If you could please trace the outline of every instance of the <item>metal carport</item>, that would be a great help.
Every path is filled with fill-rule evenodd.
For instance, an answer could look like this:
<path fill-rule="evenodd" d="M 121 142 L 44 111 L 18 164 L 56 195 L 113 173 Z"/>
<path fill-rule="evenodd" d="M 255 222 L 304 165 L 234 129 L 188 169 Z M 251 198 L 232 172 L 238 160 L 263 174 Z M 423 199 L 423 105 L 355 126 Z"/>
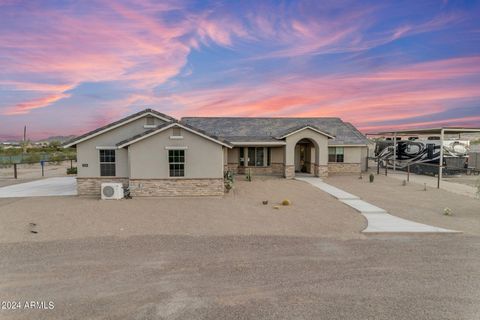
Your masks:
<path fill-rule="evenodd" d="M 452 127 L 448 126 L 448 127 L 418 129 L 395 130 L 379 132 L 377 133 L 367 133 L 366 136 L 388 136 L 393 137 L 394 147 L 394 159 L 396 159 L 397 136 L 427 135 L 436 135 L 440 136 L 440 145 L 442 146 L 440 149 L 440 160 L 439 164 L 443 164 L 443 145 L 445 134 L 457 134 L 461 135 L 463 133 L 480 133 L 480 128 L 462 127 Z M 443 165 L 439 165 L 438 172 L 438 183 L 437 188 L 440 188 L 440 182 L 442 179 Z M 393 170 L 396 170 L 394 160 L 393 165 Z"/>

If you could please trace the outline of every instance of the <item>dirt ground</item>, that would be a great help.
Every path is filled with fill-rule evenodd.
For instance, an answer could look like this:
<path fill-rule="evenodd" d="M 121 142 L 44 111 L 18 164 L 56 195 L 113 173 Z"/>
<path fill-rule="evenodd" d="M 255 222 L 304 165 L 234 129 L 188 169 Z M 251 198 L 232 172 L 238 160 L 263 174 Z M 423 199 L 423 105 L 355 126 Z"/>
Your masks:
<path fill-rule="evenodd" d="M 0 319 L 70 320 L 77 319 L 141 320 L 152 319 L 186 320 L 249 319 L 261 320 L 321 319 L 458 320 L 477 320 L 480 312 L 480 238 L 462 235 L 389 235 L 379 238 L 371 235 L 367 239 L 340 240 L 328 238 L 268 236 L 159 236 L 109 237 L 41 242 L 0 243 L 0 290 L 3 301 L 43 301 L 54 304 L 54 310 L 31 309 L 0 310 Z"/>
<path fill-rule="evenodd" d="M 42 178 L 41 164 L 38 163 L 34 164 L 17 164 L 17 179 L 14 179 L 14 166 L 0 166 L 0 187 L 11 185 L 19 183 L 27 182 Z M 45 163 L 44 170 L 44 177 L 52 177 L 67 176 L 66 171 L 71 165 L 69 160 L 57 163 Z M 76 167 L 76 162 L 73 162 L 73 166 Z"/>
<path fill-rule="evenodd" d="M 50 197 L 12 198 L 0 199 L 0 242 L 41 241 L 106 236 L 158 235 L 205 235 L 210 236 L 233 235 L 269 235 L 323 237 L 333 237 L 341 239 L 362 238 L 360 231 L 366 227 L 366 222 L 363 217 L 352 209 L 326 194 L 304 182 L 274 178 L 257 178 L 252 182 L 244 181 L 239 177 L 233 190 L 223 197 L 199 198 L 136 198 L 129 200 L 109 201 L 80 197 Z M 292 202 L 292 206 L 282 206 L 278 203 L 287 198 Z M 262 200 L 269 200 L 269 205 L 263 205 Z M 30 224 L 35 222 L 36 226 L 31 228 Z M 279 204 L 279 209 L 272 208 Z M 34 234 L 30 230 L 39 232 Z"/>
<path fill-rule="evenodd" d="M 427 191 L 423 191 L 424 186 L 419 184 L 409 183 L 404 187 L 401 180 L 380 175 L 375 175 L 375 179 L 373 183 L 369 183 L 368 176 L 364 176 L 362 180 L 356 176 L 335 176 L 329 177 L 324 181 L 346 191 L 356 195 L 369 202 L 388 211 L 391 214 L 414 221 L 440 227 L 462 231 L 468 234 L 480 235 L 480 200 L 450 192 L 445 190 L 427 187 Z M 453 216 L 444 216 L 444 208 L 449 208 L 453 211 Z"/>
<path fill-rule="evenodd" d="M 478 175 L 456 175 L 452 176 L 444 177 L 443 180 L 446 181 L 463 184 L 474 187 L 476 187 L 479 182 L 480 184 L 480 176 Z"/>

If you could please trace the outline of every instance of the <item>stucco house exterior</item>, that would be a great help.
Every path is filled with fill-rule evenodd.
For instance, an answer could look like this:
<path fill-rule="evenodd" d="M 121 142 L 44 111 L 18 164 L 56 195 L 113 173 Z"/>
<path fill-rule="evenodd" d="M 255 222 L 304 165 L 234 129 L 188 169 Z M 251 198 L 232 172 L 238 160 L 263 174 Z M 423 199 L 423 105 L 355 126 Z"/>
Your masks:
<path fill-rule="evenodd" d="M 276 175 L 290 179 L 300 172 L 317 176 L 326 176 L 330 174 L 360 173 L 366 165 L 368 140 L 353 126 L 337 118 L 266 118 L 186 117 L 178 120 L 152 109 L 147 109 L 65 142 L 64 147 L 76 147 L 78 168 L 77 185 L 79 195 L 99 195 L 102 182 L 120 182 L 129 187 L 132 196 L 185 196 L 222 195 L 224 191 L 224 172 L 230 170 L 237 174 Z"/>

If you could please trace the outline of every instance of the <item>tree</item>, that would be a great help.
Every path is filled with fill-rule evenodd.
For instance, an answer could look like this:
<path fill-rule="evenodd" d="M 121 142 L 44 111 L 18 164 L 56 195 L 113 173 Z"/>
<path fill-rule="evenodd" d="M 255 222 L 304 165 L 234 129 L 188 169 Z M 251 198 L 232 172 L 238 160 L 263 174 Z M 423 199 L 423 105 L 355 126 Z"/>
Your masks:
<path fill-rule="evenodd" d="M 49 143 L 49 145 L 50 147 L 55 150 L 59 150 L 61 147 L 61 142 L 57 140 L 54 140 Z"/>

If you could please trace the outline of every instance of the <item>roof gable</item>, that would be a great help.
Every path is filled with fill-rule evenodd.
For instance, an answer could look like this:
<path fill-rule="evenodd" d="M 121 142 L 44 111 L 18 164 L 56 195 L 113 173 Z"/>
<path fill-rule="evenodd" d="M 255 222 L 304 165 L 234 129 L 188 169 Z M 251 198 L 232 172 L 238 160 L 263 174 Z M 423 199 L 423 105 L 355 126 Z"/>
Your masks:
<path fill-rule="evenodd" d="M 163 132 L 168 129 L 174 127 L 179 127 L 213 142 L 232 149 L 232 145 L 227 141 L 214 136 L 212 136 L 187 124 L 182 123 L 177 121 L 169 123 L 166 123 L 155 128 L 134 136 L 118 143 L 115 145 L 119 148 L 123 148 L 130 145 L 150 137 L 159 133 Z"/>
<path fill-rule="evenodd" d="M 102 134 L 110 131 L 114 129 L 146 116 L 152 116 L 162 120 L 168 123 L 176 121 L 176 119 L 152 109 L 146 109 L 111 123 L 96 129 L 74 138 L 64 143 L 62 147 L 67 148 L 73 146 L 81 142 L 85 141 Z"/>
<path fill-rule="evenodd" d="M 314 126 L 310 125 L 306 124 L 308 125 L 303 125 L 296 128 L 291 128 L 287 130 L 286 131 L 285 133 L 278 137 L 276 138 L 279 139 L 283 139 L 296 133 L 306 130 L 311 130 L 327 137 L 330 139 L 336 138 L 334 136 L 321 130 Z"/>

